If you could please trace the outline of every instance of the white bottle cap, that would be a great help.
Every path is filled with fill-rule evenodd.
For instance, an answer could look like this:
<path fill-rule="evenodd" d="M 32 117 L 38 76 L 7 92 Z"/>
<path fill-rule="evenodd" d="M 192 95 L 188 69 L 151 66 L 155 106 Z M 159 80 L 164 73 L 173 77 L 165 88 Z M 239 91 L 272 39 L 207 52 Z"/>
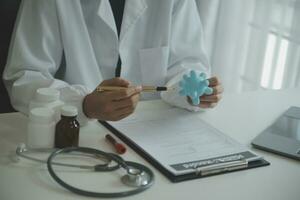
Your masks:
<path fill-rule="evenodd" d="M 39 88 L 38 90 L 37 88 L 36 95 L 36 100 L 40 102 L 50 102 L 59 100 L 60 93 L 57 89 L 51 88 Z"/>
<path fill-rule="evenodd" d="M 46 124 L 44 123 L 50 123 L 54 122 L 54 111 L 48 108 L 44 108 L 40 107 L 39 108 L 35 108 L 31 110 L 30 111 L 29 115 L 30 121 L 35 122 Z"/>
<path fill-rule="evenodd" d="M 64 116 L 71 117 L 76 116 L 78 115 L 78 111 L 76 107 L 67 105 L 68 106 L 63 106 L 61 110 L 61 115 Z"/>

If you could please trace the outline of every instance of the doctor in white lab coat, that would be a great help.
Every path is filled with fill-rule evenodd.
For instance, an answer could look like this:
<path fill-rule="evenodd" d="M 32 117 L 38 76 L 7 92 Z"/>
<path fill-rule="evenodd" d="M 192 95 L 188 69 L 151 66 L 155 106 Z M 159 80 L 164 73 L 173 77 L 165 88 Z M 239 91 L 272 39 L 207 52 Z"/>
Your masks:
<path fill-rule="evenodd" d="M 127 87 L 129 85 L 149 85 L 160 86 L 165 85 L 178 87 L 178 82 L 183 74 L 193 69 L 210 74 L 209 63 L 204 49 L 202 28 L 195 1 L 191 0 L 126 0 L 120 35 L 118 36 L 113 14 L 109 0 L 23 0 L 21 4 L 12 41 L 9 55 L 3 78 L 9 93 L 13 107 L 23 113 L 28 113 L 28 105 L 35 93 L 36 89 L 43 87 L 52 87 L 60 90 L 62 100 L 69 104 L 77 106 L 79 110 L 79 118 L 82 122 L 88 118 L 94 118 L 102 120 L 119 120 L 131 114 L 139 100 L 140 94 L 140 88 L 128 89 L 123 92 L 93 92 L 98 85 L 118 85 Z M 196 111 L 202 108 L 213 107 L 219 101 L 222 89 L 217 78 L 211 78 L 210 82 L 214 90 L 214 94 L 202 98 L 200 106 L 192 106 L 185 97 L 180 97 L 177 90 L 161 93 L 162 99 L 171 104 L 190 110 Z M 121 78 L 114 78 L 115 70 L 119 55 L 122 61 Z M 141 99 L 157 98 L 157 94 L 149 95 L 142 94 Z M 62 58 L 65 58 L 65 66 L 61 67 Z"/>

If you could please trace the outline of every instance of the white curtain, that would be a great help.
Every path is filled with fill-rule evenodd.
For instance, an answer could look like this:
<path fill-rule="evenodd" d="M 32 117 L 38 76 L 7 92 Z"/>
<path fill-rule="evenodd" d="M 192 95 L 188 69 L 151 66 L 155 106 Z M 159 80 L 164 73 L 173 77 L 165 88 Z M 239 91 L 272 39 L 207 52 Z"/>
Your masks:
<path fill-rule="evenodd" d="M 199 13 L 204 27 L 206 44 L 212 66 L 212 72 L 220 77 L 227 92 L 238 92 L 261 89 L 277 89 L 300 86 L 300 0 L 249 0 L 245 1 L 237 0 L 196 0 L 199 9 Z"/>

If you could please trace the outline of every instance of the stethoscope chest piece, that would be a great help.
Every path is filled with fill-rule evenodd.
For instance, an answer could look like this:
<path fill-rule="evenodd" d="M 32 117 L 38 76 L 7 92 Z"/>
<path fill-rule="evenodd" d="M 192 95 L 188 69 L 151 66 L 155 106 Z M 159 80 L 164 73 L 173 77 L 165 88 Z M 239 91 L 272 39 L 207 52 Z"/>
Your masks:
<path fill-rule="evenodd" d="M 148 174 L 141 170 L 133 167 L 129 167 L 127 170 L 127 174 L 123 176 L 122 177 L 121 179 L 124 184 L 128 186 L 137 187 L 144 186 L 148 185 L 151 180 L 150 179 L 149 174 Z"/>

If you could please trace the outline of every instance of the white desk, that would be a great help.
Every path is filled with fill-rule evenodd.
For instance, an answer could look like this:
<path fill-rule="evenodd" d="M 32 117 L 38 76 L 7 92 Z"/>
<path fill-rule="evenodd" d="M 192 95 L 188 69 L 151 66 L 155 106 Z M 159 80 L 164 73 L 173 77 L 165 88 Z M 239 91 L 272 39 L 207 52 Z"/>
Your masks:
<path fill-rule="evenodd" d="M 125 198 L 126 199 L 163 199 L 182 200 L 187 198 L 192 199 L 202 199 L 206 200 L 217 199 L 236 199 L 251 200 L 255 199 L 270 200 L 300 200 L 300 162 L 258 150 L 253 150 L 263 156 L 272 164 L 270 166 L 237 172 L 173 184 L 158 171 L 151 166 L 156 176 L 156 180 L 154 186 L 148 190 L 140 194 Z M 52 180 L 45 168 L 42 164 L 31 163 L 24 161 L 17 164 L 13 163 L 9 160 L 7 155 L 14 150 L 17 144 L 25 141 L 26 118 L 18 113 L 0 115 L 0 200 L 15 200 L 19 199 L 26 200 L 41 199 L 45 200 L 62 199 L 90 199 L 70 193 L 59 186 Z M 291 105 L 300 106 L 300 89 L 290 89 L 282 91 L 254 92 L 232 95 L 225 95 L 219 106 L 216 108 L 200 114 L 201 118 L 235 139 L 241 143 L 249 146 L 252 139 L 270 124 Z M 80 144 L 82 145 L 100 148 L 108 151 L 112 151 L 111 145 L 107 144 L 103 136 L 108 132 L 96 123 L 91 123 L 89 126 L 82 129 Z M 139 110 L 155 110 L 167 105 L 159 101 L 141 102 L 138 107 Z M 123 158 L 143 163 L 149 166 L 150 165 L 130 149 Z M 110 179 L 104 174 L 97 174 L 99 187 L 96 185 L 100 190 L 105 187 L 99 183 Z M 90 180 L 81 180 L 81 184 L 91 184 Z M 116 183 L 111 183 L 111 188 L 120 186 L 117 180 Z"/>

